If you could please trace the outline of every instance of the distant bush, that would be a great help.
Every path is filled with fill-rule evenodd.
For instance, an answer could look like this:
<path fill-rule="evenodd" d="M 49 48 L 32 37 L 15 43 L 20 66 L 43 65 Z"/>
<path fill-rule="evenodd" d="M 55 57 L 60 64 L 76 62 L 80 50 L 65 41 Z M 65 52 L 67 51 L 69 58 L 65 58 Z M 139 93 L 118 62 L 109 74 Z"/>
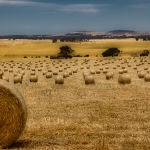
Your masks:
<path fill-rule="evenodd" d="M 79 55 L 74 55 L 74 57 L 82 57 L 82 56 L 78 54 Z"/>
<path fill-rule="evenodd" d="M 57 57 L 59 58 L 63 58 L 67 59 L 68 58 L 72 58 L 73 56 L 73 52 L 75 51 L 70 48 L 72 47 L 67 46 L 64 46 L 60 47 L 60 52 L 59 52 Z"/>
<path fill-rule="evenodd" d="M 142 56 L 148 56 L 149 54 L 149 50 L 143 50 L 141 54 L 139 55 Z"/>
<path fill-rule="evenodd" d="M 121 51 L 117 48 L 110 48 L 108 49 L 102 53 L 103 58 L 104 57 L 108 57 L 113 56 L 111 57 L 118 56 Z"/>
<path fill-rule="evenodd" d="M 83 57 L 89 57 L 89 54 L 88 54 Z"/>
<path fill-rule="evenodd" d="M 58 57 L 56 56 L 50 56 L 50 59 L 58 59 Z"/>

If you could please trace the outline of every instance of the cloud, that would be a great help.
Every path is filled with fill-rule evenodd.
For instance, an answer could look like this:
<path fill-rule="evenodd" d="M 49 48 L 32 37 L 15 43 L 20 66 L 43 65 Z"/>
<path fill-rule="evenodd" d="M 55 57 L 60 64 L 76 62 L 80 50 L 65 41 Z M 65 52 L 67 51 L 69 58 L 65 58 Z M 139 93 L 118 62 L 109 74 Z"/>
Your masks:
<path fill-rule="evenodd" d="M 37 3 L 29 0 L 0 0 L 0 5 L 33 5 Z"/>
<path fill-rule="evenodd" d="M 64 6 L 66 5 L 62 6 L 60 6 L 60 11 L 70 12 L 74 12 L 89 13 L 95 13 L 99 12 L 99 10 L 96 5 L 92 4 L 72 4 L 68 5 Z"/>
<path fill-rule="evenodd" d="M 145 9 L 149 7 L 149 5 L 145 4 L 134 4 L 129 6 L 131 7 L 129 8 L 138 9 Z"/>
<path fill-rule="evenodd" d="M 70 13 L 68 12 L 84 13 L 97 13 L 103 8 L 109 6 L 106 4 L 97 4 L 99 5 L 93 4 L 65 4 L 67 5 L 63 4 L 48 3 L 42 2 L 37 2 L 30 0 L 0 0 L 0 5 L 13 6 L 28 6 L 48 9 L 50 11 L 55 11 L 66 12 Z"/>

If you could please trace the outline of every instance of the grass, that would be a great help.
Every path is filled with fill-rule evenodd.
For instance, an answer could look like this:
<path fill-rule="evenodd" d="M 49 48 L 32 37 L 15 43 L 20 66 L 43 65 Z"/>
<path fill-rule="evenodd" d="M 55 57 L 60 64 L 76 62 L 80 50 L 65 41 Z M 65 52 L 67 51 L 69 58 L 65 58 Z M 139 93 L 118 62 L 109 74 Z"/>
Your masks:
<path fill-rule="evenodd" d="M 11 56 L 38 55 L 54 55 L 58 53 L 59 47 L 64 46 L 62 45 L 67 45 L 74 49 L 76 54 L 83 55 L 89 54 L 91 56 L 95 56 L 98 54 L 99 54 L 106 49 L 113 47 L 116 47 L 123 51 L 124 54 L 134 54 L 145 49 L 150 49 L 150 41 L 137 41 L 134 39 L 120 39 L 122 40 L 114 39 L 110 39 L 105 40 L 95 40 L 88 42 L 75 43 L 69 42 L 59 43 L 52 43 L 52 41 L 50 40 L 0 40 L 0 55 L 3 56 Z"/>

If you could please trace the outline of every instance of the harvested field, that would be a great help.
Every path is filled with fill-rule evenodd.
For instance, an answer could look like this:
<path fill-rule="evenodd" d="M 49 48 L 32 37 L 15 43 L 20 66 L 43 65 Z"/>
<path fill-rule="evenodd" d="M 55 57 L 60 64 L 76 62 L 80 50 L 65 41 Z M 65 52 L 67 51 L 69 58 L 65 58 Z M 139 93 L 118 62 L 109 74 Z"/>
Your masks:
<path fill-rule="evenodd" d="M 148 49 L 149 51 L 150 46 L 150 42 L 148 41 L 137 41 L 134 39 L 108 39 L 104 40 L 92 40 L 88 42 L 62 42 L 52 43 L 52 41 L 50 40 L 0 40 L 0 56 L 29 56 L 34 55 L 38 56 L 55 55 L 57 54 L 60 47 L 64 45 L 68 45 L 69 46 L 74 50 L 75 50 L 75 54 L 83 56 L 88 54 L 91 56 L 93 56 L 100 55 L 102 51 L 112 47 L 116 47 L 120 49 L 123 53 L 125 55 L 138 55 L 136 54 L 146 49 Z"/>
<path fill-rule="evenodd" d="M 0 68 L 3 73 L 2 78 L 7 79 L 20 91 L 25 98 L 28 110 L 28 116 L 27 125 L 24 132 L 18 141 L 11 146 L 10 149 L 38 149 L 67 150 L 65 149 L 74 150 L 78 149 L 81 150 L 127 150 L 141 150 L 150 149 L 150 108 L 149 110 L 150 104 L 150 82 L 144 80 L 144 76 L 150 73 L 150 57 L 134 57 L 123 58 L 117 57 L 119 58 L 102 59 L 104 58 L 75 58 L 68 60 L 52 60 L 44 58 L 2 58 L 0 61 Z M 129 74 L 131 78 L 131 83 L 127 84 L 118 84 L 118 78 L 120 74 Z M 90 75 L 94 78 L 95 84 L 85 84 L 84 75 Z M 55 84 L 55 80 L 58 75 L 64 76 L 65 73 L 64 84 Z M 22 82 L 14 83 L 14 76 L 21 76 Z M 38 79 L 36 82 L 30 82 L 30 76 L 36 75 Z M 106 73 L 113 73 L 113 77 L 108 80 L 106 78 Z M 142 71 L 142 78 L 137 74 Z M 45 77 L 50 73 L 50 78 Z"/>

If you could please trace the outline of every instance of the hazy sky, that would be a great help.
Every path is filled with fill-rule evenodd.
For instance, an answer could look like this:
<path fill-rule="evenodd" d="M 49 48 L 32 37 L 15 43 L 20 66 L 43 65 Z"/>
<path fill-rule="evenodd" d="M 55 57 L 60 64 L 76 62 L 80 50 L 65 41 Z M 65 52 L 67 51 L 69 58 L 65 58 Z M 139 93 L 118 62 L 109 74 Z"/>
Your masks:
<path fill-rule="evenodd" d="M 150 31 L 150 0 L 0 0 L 0 34 L 48 34 L 64 32 L 77 31 L 85 30 L 92 31 L 107 31 L 117 29 L 128 29 L 142 31 Z"/>

